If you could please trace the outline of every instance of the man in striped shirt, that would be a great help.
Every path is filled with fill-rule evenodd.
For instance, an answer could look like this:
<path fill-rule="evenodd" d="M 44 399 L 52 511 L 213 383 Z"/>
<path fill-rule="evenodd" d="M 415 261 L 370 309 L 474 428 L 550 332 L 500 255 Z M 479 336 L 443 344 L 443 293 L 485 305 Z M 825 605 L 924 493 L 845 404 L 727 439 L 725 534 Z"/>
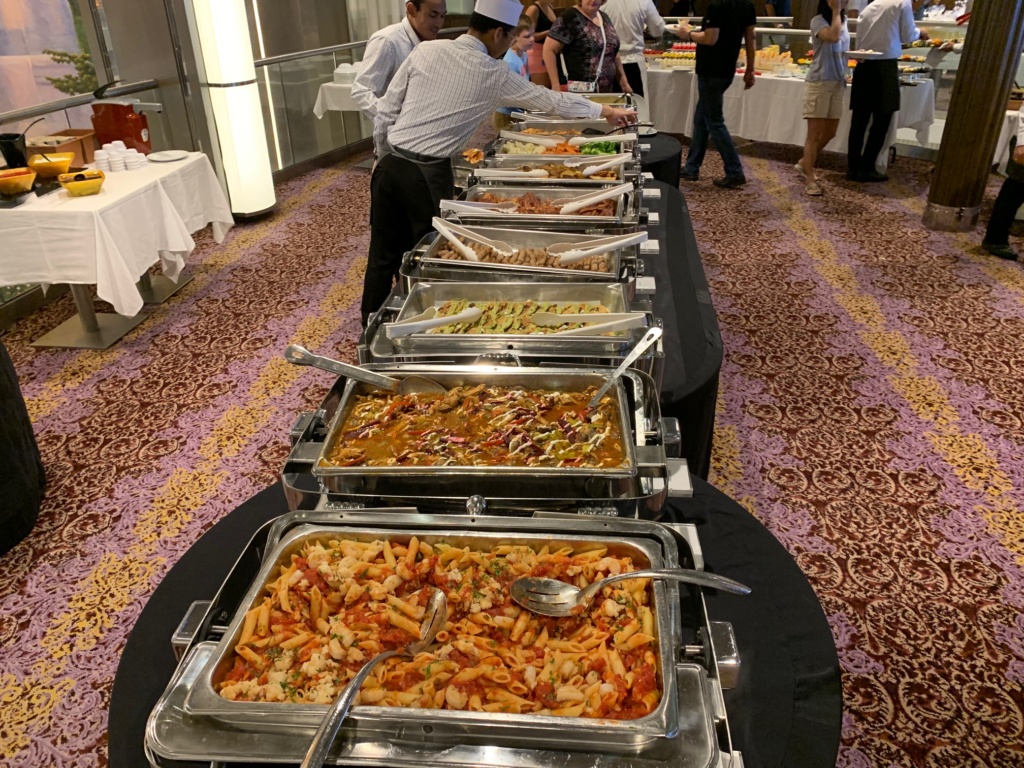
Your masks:
<path fill-rule="evenodd" d="M 446 0 L 410 0 L 406 5 L 406 16 L 402 21 L 375 32 L 368 40 L 359 72 L 351 88 L 352 98 L 371 121 L 376 117 L 378 101 L 385 93 L 397 70 L 419 42 L 436 39 L 443 25 L 446 14 Z"/>
<path fill-rule="evenodd" d="M 432 217 L 438 215 L 440 200 L 454 196 L 451 158 L 463 148 L 476 129 L 500 105 L 555 113 L 570 118 L 604 118 L 615 124 L 636 120 L 634 112 L 595 103 L 575 94 L 553 92 L 514 75 L 501 60 L 508 48 L 523 6 L 518 0 L 478 0 L 466 34 L 453 41 L 441 40 L 418 46 L 400 68 L 378 108 L 373 137 L 379 159 L 371 180 L 371 239 L 361 307 L 363 323 L 387 299 L 400 266 L 402 255 L 432 229 Z"/>

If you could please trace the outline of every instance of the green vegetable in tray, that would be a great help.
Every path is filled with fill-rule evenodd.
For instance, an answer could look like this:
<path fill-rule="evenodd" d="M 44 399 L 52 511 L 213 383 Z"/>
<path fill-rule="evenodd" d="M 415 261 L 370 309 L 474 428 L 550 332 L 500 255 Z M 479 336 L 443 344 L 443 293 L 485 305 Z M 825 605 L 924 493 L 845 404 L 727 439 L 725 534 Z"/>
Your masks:
<path fill-rule="evenodd" d="M 595 155 L 617 154 L 619 146 L 617 142 L 609 141 L 602 141 L 598 142 L 592 142 L 581 146 L 580 154 Z"/>

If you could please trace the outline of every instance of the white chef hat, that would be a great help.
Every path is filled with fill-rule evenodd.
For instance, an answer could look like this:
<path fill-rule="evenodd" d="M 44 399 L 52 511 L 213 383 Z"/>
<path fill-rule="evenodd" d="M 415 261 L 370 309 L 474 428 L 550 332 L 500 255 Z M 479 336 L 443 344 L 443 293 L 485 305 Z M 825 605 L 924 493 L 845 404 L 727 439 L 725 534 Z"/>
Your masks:
<path fill-rule="evenodd" d="M 474 11 L 482 15 L 513 27 L 517 25 L 520 17 L 523 13 L 524 8 L 520 0 L 476 0 Z"/>

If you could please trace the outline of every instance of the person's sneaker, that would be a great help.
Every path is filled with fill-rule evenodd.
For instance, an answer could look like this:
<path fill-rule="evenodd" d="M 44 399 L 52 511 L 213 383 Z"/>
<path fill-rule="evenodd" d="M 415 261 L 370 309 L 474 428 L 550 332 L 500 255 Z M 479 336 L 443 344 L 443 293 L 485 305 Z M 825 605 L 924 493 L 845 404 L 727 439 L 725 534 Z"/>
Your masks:
<path fill-rule="evenodd" d="M 876 170 L 872 170 L 863 174 L 862 175 L 860 180 L 867 183 L 886 182 L 890 179 L 886 174 L 878 173 Z"/>
<path fill-rule="evenodd" d="M 699 180 L 699 174 L 689 172 L 684 169 L 681 172 L 680 176 L 681 180 L 694 182 Z"/>
<path fill-rule="evenodd" d="M 992 255 L 996 256 L 1001 259 L 1012 261 L 1018 261 L 1018 254 L 1009 244 L 1000 245 L 987 242 L 983 242 L 982 247 L 985 251 Z"/>
<path fill-rule="evenodd" d="M 746 178 L 741 176 L 731 177 L 727 176 L 713 180 L 713 184 L 719 188 L 728 189 L 735 189 L 741 187 L 747 183 Z"/>

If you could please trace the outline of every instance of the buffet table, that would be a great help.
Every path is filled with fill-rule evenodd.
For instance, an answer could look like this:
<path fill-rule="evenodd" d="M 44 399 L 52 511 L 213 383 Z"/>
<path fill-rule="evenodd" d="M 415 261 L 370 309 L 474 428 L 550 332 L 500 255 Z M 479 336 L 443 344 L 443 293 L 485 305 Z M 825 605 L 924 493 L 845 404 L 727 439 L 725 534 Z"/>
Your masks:
<path fill-rule="evenodd" d="M 0 211 L 0 235 L 7 257 L 0 262 L 0 284 L 41 283 L 71 283 L 80 317 L 74 318 L 37 341 L 36 345 L 106 348 L 143 319 L 138 316 L 145 299 L 136 283 L 157 260 L 168 279 L 177 282 L 186 256 L 196 247 L 190 233 L 212 222 L 215 240 L 221 243 L 233 223 L 230 207 L 206 155 L 192 152 L 184 161 L 150 164 L 140 170 L 110 173 L 98 195 L 72 198 L 62 189 L 27 202 L 17 208 Z M 111 303 L 118 315 L 95 315 L 89 293 L 83 286 L 95 283 L 98 297 Z"/>
<path fill-rule="evenodd" d="M 672 502 L 666 516 L 674 522 L 696 522 L 708 569 L 747 583 L 755 592 L 744 599 L 706 593 L 711 619 L 732 621 L 744 663 L 738 687 L 725 693 L 733 740 L 750 766 L 817 768 L 834 767 L 840 736 L 842 701 L 838 661 L 830 628 L 810 585 L 787 551 L 743 508 L 704 482 L 694 478 L 694 498 Z M 123 651 L 113 687 L 108 720 L 109 765 L 113 768 L 133 768 L 148 764 L 142 750 L 146 719 L 177 666 L 169 638 L 193 601 L 212 598 L 250 538 L 268 521 L 288 511 L 279 483 L 261 492 L 218 522 L 170 570 L 143 610 Z M 255 576 L 258 562 L 245 564 Z M 239 599 L 249 585 L 239 584 Z M 201 764 L 178 763 L 183 768 Z"/>
<path fill-rule="evenodd" d="M 724 97 L 724 111 L 726 122 L 733 136 L 755 141 L 802 146 L 806 135 L 802 109 L 805 83 L 802 79 L 778 77 L 767 74 L 756 77 L 755 87 L 745 91 L 739 75 Z M 650 69 L 648 75 L 652 120 L 659 131 L 692 136 L 694 111 L 697 100 L 696 76 L 692 69 Z M 878 160 L 881 168 L 888 164 L 888 150 L 895 144 L 897 129 L 910 128 L 916 131 L 920 142 L 927 143 L 928 131 L 935 118 L 935 84 L 927 78 L 914 86 L 902 86 L 901 91 L 902 107 L 893 121 L 884 151 Z M 845 110 L 836 137 L 828 146 L 827 150 L 845 153 L 851 113 Z M 850 88 L 845 96 L 848 104 Z"/>

